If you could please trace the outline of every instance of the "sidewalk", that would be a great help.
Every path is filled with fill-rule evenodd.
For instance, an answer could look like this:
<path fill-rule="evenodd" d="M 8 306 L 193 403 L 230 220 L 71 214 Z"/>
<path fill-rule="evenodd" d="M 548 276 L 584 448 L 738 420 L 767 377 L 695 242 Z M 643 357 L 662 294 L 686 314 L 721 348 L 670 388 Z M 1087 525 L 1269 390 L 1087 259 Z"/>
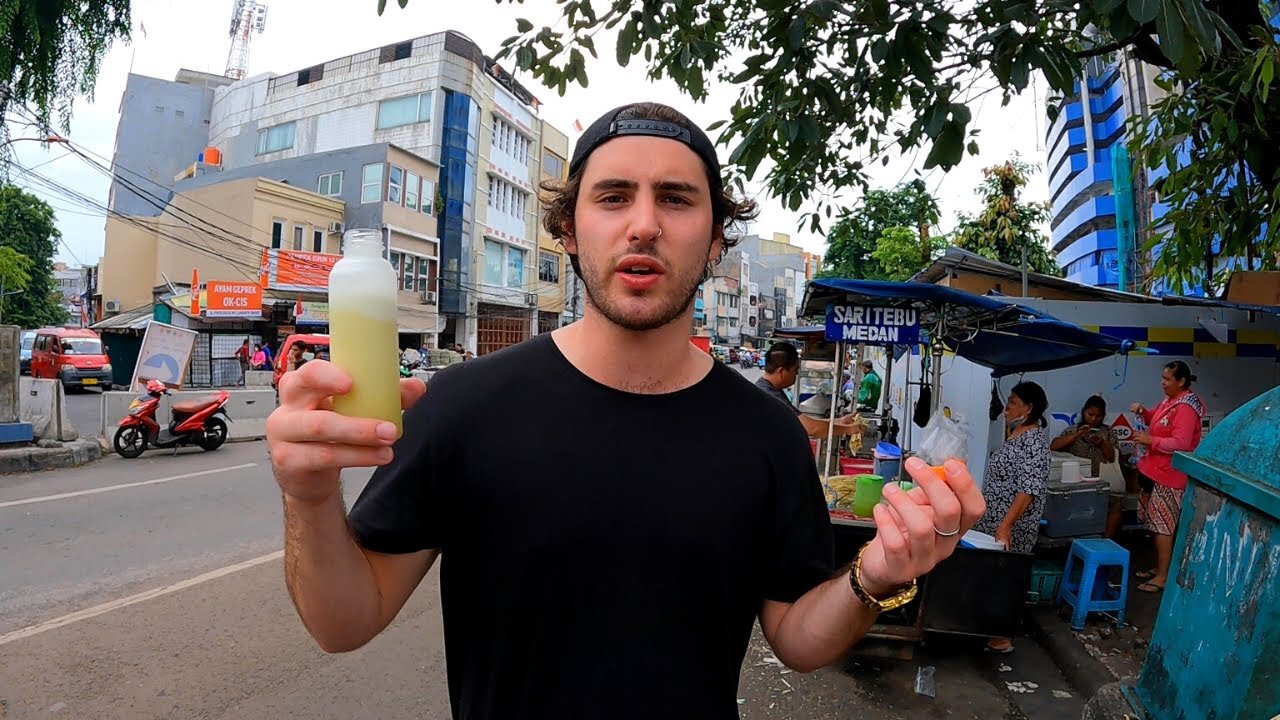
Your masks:
<path fill-rule="evenodd" d="M 76 467 L 100 458 L 102 454 L 102 449 L 96 439 L 90 438 L 63 443 L 50 447 L 43 447 L 35 444 L 4 448 L 0 448 L 0 476 L 19 473 L 29 473 L 53 469 Z"/>
<path fill-rule="evenodd" d="M 1130 576 L 1124 626 L 1117 628 L 1114 619 L 1098 612 L 1088 616 L 1083 632 L 1070 630 L 1070 606 L 1037 605 L 1028 611 L 1028 633 L 1043 646 L 1068 680 L 1088 699 L 1103 693 L 1110 706 L 1118 696 L 1110 685 L 1119 681 L 1133 682 L 1140 673 L 1158 614 L 1162 593 L 1147 593 L 1136 590 L 1141 581 Z M 1143 530 L 1121 532 L 1115 541 L 1130 551 L 1130 574 L 1154 566 L 1154 550 L 1149 536 Z M 1116 709 L 1116 718 L 1132 712 L 1125 703 Z"/>

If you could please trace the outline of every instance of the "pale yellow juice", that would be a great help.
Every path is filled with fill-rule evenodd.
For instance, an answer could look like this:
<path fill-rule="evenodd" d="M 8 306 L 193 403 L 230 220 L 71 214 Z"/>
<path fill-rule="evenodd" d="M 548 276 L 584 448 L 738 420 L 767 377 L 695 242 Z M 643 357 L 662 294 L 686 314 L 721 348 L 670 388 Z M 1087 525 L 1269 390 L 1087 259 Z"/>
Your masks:
<path fill-rule="evenodd" d="M 339 309 L 330 305 L 330 355 L 332 363 L 353 377 L 353 389 L 347 394 L 333 398 L 334 411 L 345 416 L 385 420 L 395 424 L 399 433 L 403 431 L 399 381 L 399 354 L 396 321 L 377 317 L 351 309 Z"/>

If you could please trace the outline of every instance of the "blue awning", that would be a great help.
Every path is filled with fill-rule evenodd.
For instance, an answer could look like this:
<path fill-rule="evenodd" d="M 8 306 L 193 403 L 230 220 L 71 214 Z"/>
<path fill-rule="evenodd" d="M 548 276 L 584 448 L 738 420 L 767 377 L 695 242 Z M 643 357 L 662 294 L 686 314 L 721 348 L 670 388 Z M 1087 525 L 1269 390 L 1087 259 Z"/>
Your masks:
<path fill-rule="evenodd" d="M 947 349 L 975 363 L 991 369 L 994 378 L 1016 373 L 1052 370 L 1086 363 L 1135 349 L 1135 343 L 1084 329 L 1036 310 L 1005 301 L 933 284 L 841 279 L 821 279 L 810 282 L 803 306 L 804 315 L 812 317 L 824 316 L 828 305 L 836 303 L 917 309 L 920 314 L 921 327 L 931 333 L 940 328 L 940 336 Z M 822 325 L 790 329 L 805 331 L 803 337 L 824 337 L 825 329 Z"/>

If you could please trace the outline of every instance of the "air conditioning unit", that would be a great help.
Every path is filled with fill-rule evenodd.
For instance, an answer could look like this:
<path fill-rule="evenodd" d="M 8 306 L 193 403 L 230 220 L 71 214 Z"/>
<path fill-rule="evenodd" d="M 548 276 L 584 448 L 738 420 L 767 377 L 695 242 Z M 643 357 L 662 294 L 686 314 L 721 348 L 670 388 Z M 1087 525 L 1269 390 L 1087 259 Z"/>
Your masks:
<path fill-rule="evenodd" d="M 112 313 L 116 313 L 120 312 L 120 305 L 119 301 L 115 300 L 107 300 L 104 304 L 104 312 Z"/>
<path fill-rule="evenodd" d="M 345 224 L 342 222 L 331 222 L 328 227 L 328 232 L 331 234 L 341 234 L 345 232 Z"/>
<path fill-rule="evenodd" d="M 437 305 L 437 292 L 433 290 L 423 290 L 421 293 L 421 303 L 425 305 Z"/>
<path fill-rule="evenodd" d="M 525 293 L 525 304 L 530 307 L 535 307 L 537 304 L 537 295 L 533 293 Z"/>

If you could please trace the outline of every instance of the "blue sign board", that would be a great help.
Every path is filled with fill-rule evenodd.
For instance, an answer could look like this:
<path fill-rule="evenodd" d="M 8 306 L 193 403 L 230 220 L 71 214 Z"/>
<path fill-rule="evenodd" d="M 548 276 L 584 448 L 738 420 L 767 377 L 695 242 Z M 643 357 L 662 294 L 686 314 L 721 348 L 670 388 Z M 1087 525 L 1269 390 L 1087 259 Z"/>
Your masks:
<path fill-rule="evenodd" d="M 920 327 L 918 310 L 911 308 L 831 304 L 827 306 L 825 324 L 825 338 L 830 341 L 875 345 L 914 345 L 920 342 Z"/>

